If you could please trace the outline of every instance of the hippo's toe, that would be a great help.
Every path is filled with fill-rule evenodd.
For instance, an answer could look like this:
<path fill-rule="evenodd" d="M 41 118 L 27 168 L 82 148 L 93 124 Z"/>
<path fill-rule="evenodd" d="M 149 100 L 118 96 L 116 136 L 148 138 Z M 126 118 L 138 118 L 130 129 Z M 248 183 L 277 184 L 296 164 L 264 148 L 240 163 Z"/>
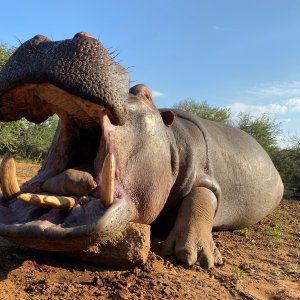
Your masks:
<path fill-rule="evenodd" d="M 174 228 L 165 242 L 164 247 L 163 254 L 166 256 L 176 256 L 178 260 L 190 266 L 191 266 L 198 262 L 201 267 L 208 269 L 214 267 L 215 265 L 219 265 L 223 264 L 222 257 L 211 236 L 203 235 L 197 236 L 190 233 L 184 233 L 182 229 L 177 231 L 176 228 Z"/>

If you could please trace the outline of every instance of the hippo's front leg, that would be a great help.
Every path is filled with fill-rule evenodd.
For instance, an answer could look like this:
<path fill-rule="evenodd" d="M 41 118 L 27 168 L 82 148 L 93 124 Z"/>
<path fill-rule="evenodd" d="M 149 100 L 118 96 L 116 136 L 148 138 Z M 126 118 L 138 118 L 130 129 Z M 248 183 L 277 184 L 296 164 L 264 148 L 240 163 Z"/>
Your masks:
<path fill-rule="evenodd" d="M 191 266 L 198 261 L 202 267 L 209 268 L 222 264 L 222 257 L 213 240 L 212 233 L 213 220 L 217 206 L 217 199 L 213 192 L 206 188 L 202 187 L 195 187 L 186 198 L 184 198 L 178 213 L 175 224 L 168 237 L 165 243 L 164 253 L 168 256 L 174 254 L 181 261 Z"/>

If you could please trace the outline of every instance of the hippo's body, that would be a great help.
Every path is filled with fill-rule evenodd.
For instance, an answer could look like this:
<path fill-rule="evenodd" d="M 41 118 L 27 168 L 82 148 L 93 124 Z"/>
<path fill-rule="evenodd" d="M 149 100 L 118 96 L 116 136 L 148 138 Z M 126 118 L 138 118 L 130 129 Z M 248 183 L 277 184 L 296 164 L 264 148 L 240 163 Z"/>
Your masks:
<path fill-rule="evenodd" d="M 280 202 L 283 190 L 281 179 L 270 158 L 257 141 L 241 130 L 224 124 L 199 118 L 187 112 L 173 110 L 176 116 L 171 127 L 171 143 L 175 153 L 173 157 L 177 159 L 178 174 L 168 200 L 167 206 L 173 206 L 189 194 L 192 188 L 196 186 L 206 187 L 215 192 L 218 199 L 218 208 L 214 220 L 214 229 L 220 230 L 235 229 L 251 225 L 256 223 L 272 211 Z"/>
<path fill-rule="evenodd" d="M 59 116 L 60 122 L 48 155 L 38 175 L 19 188 L 15 177 L 13 160 L 9 155 L 4 158 L 0 170 L 3 195 L 0 205 L 0 235 L 31 247 L 52 250 L 76 250 L 84 248 L 98 239 L 108 239 L 123 228 L 129 221 L 150 224 L 157 219 L 168 219 L 173 225 L 165 244 L 165 255 L 175 254 L 178 259 L 190 265 L 198 260 L 205 268 L 222 263 L 222 258 L 212 239 L 211 229 L 231 229 L 244 227 L 258 222 L 278 205 L 283 193 L 283 186 L 279 175 L 267 154 L 252 137 L 238 129 L 222 124 L 201 119 L 183 111 L 158 110 L 153 103 L 150 90 L 145 85 L 136 85 L 129 90 L 129 77 L 127 71 L 113 61 L 102 45 L 90 35 L 79 33 L 69 40 L 53 42 L 42 36 L 37 36 L 22 45 L 14 54 L 0 73 L 0 121 L 12 121 L 24 117 L 39 124 L 55 113 Z"/>

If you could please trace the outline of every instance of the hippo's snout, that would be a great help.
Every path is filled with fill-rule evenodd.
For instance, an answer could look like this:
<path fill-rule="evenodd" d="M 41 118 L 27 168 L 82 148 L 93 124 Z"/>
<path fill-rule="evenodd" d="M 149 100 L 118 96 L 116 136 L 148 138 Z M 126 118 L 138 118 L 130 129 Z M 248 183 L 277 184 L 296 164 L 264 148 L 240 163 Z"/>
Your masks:
<path fill-rule="evenodd" d="M 15 101 L 4 95 L 9 91 L 24 84 L 37 83 L 50 83 L 70 93 L 106 108 L 109 112 L 112 123 L 120 125 L 124 123 L 126 119 L 126 101 L 128 97 L 129 85 L 129 76 L 127 71 L 113 60 L 103 45 L 97 39 L 86 33 L 80 33 L 76 34 L 72 39 L 54 42 L 41 35 L 37 35 L 33 38 L 20 46 L 11 57 L 0 73 L 0 94 L 2 99 L 1 103 L 2 107 L 8 102 Z M 12 109 L 9 114 L 9 120 L 7 119 L 6 114 L 0 114 L 0 121 L 9 121 L 15 119 L 19 119 L 22 113 L 14 114 Z M 25 109 L 22 116 L 26 116 Z"/>

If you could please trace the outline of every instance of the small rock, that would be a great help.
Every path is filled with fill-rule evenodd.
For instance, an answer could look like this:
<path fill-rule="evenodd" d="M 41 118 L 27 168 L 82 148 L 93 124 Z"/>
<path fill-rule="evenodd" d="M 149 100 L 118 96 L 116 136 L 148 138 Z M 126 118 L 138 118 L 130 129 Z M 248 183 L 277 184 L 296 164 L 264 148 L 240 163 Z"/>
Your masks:
<path fill-rule="evenodd" d="M 166 289 L 163 289 L 162 293 L 167 296 L 168 296 L 172 293 L 171 292 L 169 288 L 164 288 Z"/>
<path fill-rule="evenodd" d="M 99 285 L 99 282 L 100 280 L 98 276 L 95 276 L 92 280 L 92 285 L 97 286 Z"/>
<path fill-rule="evenodd" d="M 66 254 L 76 257 L 88 262 L 103 265 L 112 265 L 126 267 L 134 267 L 145 263 L 148 257 L 150 249 L 150 226 L 148 225 L 133 223 L 129 223 L 122 233 L 121 232 L 110 240 L 105 242 L 101 241 L 101 237 L 99 237 L 99 241 L 95 241 L 93 245 L 89 246 L 86 250 L 82 251 L 67 252 Z"/>

